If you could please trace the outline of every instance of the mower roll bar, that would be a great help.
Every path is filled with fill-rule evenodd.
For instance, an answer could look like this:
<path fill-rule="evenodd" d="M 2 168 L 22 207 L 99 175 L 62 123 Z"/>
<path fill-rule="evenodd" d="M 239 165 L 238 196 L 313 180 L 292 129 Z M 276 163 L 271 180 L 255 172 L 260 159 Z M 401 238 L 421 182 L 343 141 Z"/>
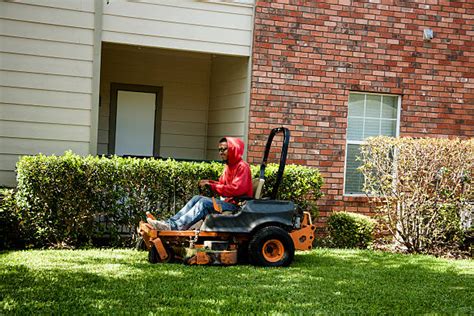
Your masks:
<path fill-rule="evenodd" d="M 284 139 L 280 157 L 280 162 L 275 184 L 273 188 L 272 192 L 269 199 L 275 200 L 277 195 L 278 190 L 282 179 L 286 163 L 287 156 L 290 136 L 290 132 L 287 128 L 283 127 L 279 127 L 271 130 L 270 134 L 267 140 L 266 146 L 263 159 L 261 164 L 259 178 L 265 180 L 265 170 L 272 143 L 274 136 L 278 133 L 283 132 Z"/>

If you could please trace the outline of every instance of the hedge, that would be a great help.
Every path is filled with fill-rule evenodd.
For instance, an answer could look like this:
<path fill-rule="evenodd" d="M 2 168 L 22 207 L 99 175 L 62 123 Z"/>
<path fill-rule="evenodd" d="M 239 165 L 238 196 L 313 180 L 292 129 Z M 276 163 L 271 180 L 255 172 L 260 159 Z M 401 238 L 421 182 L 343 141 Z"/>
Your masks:
<path fill-rule="evenodd" d="M 336 212 L 329 216 L 327 223 L 331 245 L 340 248 L 367 248 L 372 243 L 374 230 L 376 223 L 373 219 L 362 214 L 346 212 Z"/>
<path fill-rule="evenodd" d="M 21 218 L 17 207 L 15 201 L 14 190 L 6 188 L 0 188 L 0 249 L 18 248 L 23 246 L 21 238 L 17 238 L 20 236 L 20 232 L 18 231 L 19 225 Z"/>
<path fill-rule="evenodd" d="M 199 194 L 197 183 L 199 179 L 218 179 L 225 166 L 220 162 L 181 162 L 173 160 L 145 159 L 114 157 L 79 156 L 67 151 L 63 156 L 51 156 L 39 155 L 22 157 L 17 164 L 17 177 L 18 185 L 15 200 L 21 222 L 20 228 L 27 246 L 34 247 L 78 247 L 92 245 L 97 237 L 103 236 L 108 238 L 112 245 L 123 245 L 124 241 L 120 231 L 126 228 L 132 233 L 124 243 L 131 243 L 137 223 L 144 218 L 145 211 L 150 210 L 163 219 L 174 214 L 195 194 Z M 315 201 L 321 196 L 322 177 L 317 169 L 294 165 L 287 165 L 277 198 L 291 200 L 316 215 Z M 278 166 L 270 163 L 266 169 L 267 182 L 264 188 L 264 195 L 269 193 L 275 180 Z M 259 166 L 251 166 L 254 178 L 258 176 Z"/>

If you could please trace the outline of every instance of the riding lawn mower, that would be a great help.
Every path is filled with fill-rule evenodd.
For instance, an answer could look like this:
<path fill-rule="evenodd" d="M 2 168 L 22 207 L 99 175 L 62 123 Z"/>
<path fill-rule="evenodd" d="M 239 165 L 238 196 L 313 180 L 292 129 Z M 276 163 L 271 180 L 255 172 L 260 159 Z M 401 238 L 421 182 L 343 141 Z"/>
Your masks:
<path fill-rule="evenodd" d="M 169 231 L 158 231 L 149 224 L 143 221 L 139 223 L 138 231 L 142 238 L 145 246 L 149 250 L 148 258 L 151 263 L 179 261 L 187 264 L 210 265 L 208 264 L 229 265 L 248 262 L 255 265 L 276 267 L 287 266 L 293 261 L 295 250 L 311 250 L 314 237 L 315 226 L 313 225 L 310 213 L 299 209 L 297 205 L 290 201 L 276 200 L 277 194 L 285 169 L 290 133 L 286 127 L 273 128 L 267 141 L 263 159 L 260 168 L 259 178 L 254 179 L 254 198 L 240 198 L 240 207 L 237 212 L 229 213 L 223 212 L 214 199 L 214 208 L 216 213 L 207 215 L 198 227 L 194 226 L 193 229 L 182 231 L 173 230 Z M 274 187 L 268 197 L 261 196 L 265 178 L 265 170 L 273 139 L 276 134 L 283 132 L 283 143 L 280 158 L 280 162 Z"/>

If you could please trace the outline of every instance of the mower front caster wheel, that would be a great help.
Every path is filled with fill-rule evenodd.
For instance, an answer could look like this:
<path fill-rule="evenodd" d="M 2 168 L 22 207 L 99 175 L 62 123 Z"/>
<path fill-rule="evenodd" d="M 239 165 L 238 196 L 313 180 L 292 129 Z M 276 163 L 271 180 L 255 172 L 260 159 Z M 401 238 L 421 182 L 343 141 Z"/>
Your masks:
<path fill-rule="evenodd" d="M 136 242 L 135 245 L 135 249 L 140 251 L 147 250 L 147 249 L 144 239 L 141 237 L 139 237 Z"/>
<path fill-rule="evenodd" d="M 173 254 L 171 250 L 167 247 L 166 249 L 168 254 L 168 257 L 164 260 L 161 259 L 159 255 L 158 251 L 154 245 L 153 244 L 149 251 L 148 256 L 148 261 L 153 264 L 160 263 L 165 263 L 172 262 L 173 260 Z"/>

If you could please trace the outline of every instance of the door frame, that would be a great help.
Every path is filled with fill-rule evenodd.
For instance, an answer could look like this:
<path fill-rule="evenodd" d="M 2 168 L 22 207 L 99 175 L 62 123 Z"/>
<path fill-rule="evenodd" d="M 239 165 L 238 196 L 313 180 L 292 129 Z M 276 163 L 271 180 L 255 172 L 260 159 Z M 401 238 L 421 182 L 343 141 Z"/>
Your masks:
<path fill-rule="evenodd" d="M 162 110 L 163 87 L 130 84 L 114 83 L 110 83 L 110 104 L 109 127 L 109 132 L 108 153 L 111 155 L 115 154 L 116 127 L 117 113 L 117 106 L 118 92 L 119 90 L 123 91 L 138 92 L 153 93 L 156 95 L 155 102 L 155 122 L 154 127 L 153 150 L 153 157 L 159 157 L 160 145 L 161 124 Z"/>

